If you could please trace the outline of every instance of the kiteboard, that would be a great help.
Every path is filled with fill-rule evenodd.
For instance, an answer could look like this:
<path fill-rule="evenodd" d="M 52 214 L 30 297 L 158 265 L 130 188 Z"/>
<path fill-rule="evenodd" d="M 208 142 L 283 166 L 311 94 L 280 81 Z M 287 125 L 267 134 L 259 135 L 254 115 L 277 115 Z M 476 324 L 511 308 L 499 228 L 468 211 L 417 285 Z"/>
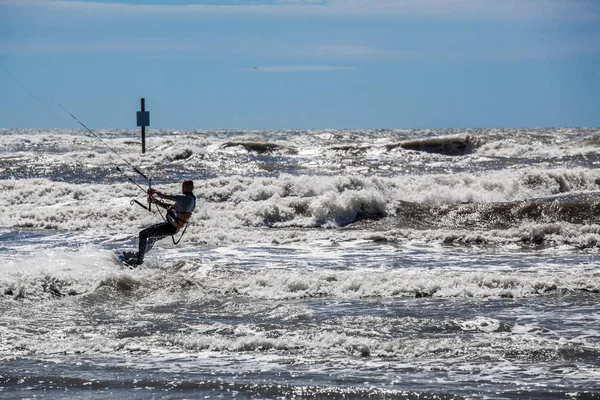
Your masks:
<path fill-rule="evenodd" d="M 137 258 L 136 253 L 130 252 L 115 251 L 113 254 L 114 260 L 119 265 L 132 268 L 137 267 Z"/>

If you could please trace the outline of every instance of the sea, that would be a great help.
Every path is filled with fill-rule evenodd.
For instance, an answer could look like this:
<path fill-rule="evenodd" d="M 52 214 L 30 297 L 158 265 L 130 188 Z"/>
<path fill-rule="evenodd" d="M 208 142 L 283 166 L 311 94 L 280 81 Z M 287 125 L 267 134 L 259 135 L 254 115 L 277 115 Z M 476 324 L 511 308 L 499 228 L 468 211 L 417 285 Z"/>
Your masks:
<path fill-rule="evenodd" d="M 0 129 L 0 399 L 600 399 L 600 128 L 506 129 L 209 130 L 147 129 L 143 155 L 139 130 Z M 177 194 L 186 178 L 195 181 L 196 209 L 186 230 L 156 242 L 143 265 L 132 269 L 117 263 L 114 252 L 136 250 L 139 230 L 162 221 L 165 212 L 145 209 L 147 187 Z"/>

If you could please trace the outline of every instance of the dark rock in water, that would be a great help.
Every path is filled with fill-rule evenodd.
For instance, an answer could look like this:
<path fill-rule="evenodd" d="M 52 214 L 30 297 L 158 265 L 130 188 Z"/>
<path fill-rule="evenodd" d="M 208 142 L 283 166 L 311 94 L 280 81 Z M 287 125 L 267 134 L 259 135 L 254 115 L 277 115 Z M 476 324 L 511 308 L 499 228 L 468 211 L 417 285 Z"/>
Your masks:
<path fill-rule="evenodd" d="M 450 137 L 426 139 L 404 142 L 397 144 L 386 145 L 387 151 L 400 147 L 407 150 L 412 150 L 445 155 L 454 156 L 458 156 L 472 153 L 473 149 L 481 144 L 481 140 L 468 136 L 462 137 Z"/>
<path fill-rule="evenodd" d="M 258 142 L 226 142 L 219 147 L 221 148 L 234 147 L 239 146 L 243 147 L 248 151 L 259 153 L 259 154 L 268 153 L 285 149 L 287 152 L 294 153 L 297 151 L 291 148 L 287 148 L 283 146 L 274 143 Z"/>
<path fill-rule="evenodd" d="M 180 160 L 184 160 L 189 158 L 193 155 L 193 151 L 189 149 L 184 149 L 184 150 L 176 154 L 172 157 L 172 161 Z"/>

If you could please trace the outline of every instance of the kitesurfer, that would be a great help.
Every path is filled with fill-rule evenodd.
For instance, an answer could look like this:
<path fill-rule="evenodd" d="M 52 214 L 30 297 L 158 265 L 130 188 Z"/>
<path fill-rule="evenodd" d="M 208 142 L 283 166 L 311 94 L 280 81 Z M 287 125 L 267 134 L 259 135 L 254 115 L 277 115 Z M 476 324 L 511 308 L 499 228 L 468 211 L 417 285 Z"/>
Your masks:
<path fill-rule="evenodd" d="M 175 234 L 183 227 L 184 227 L 194 211 L 196 199 L 193 193 L 194 185 L 192 180 L 186 180 L 182 182 L 181 194 L 175 195 L 169 195 L 154 189 L 148 189 L 147 193 L 148 197 L 148 202 L 155 204 L 167 210 L 166 221 L 146 228 L 139 233 L 138 252 L 131 252 L 123 253 L 123 263 L 134 267 L 143 264 L 144 256 L 152 247 L 156 241 Z M 159 198 L 171 201 L 169 203 L 159 200 Z"/>

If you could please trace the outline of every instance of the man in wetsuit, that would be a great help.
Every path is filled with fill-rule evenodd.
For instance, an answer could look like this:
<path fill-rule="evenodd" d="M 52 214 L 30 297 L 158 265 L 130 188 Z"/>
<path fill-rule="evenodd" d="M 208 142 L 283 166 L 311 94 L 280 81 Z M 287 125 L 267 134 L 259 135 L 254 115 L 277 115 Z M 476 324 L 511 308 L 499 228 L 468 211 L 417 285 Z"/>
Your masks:
<path fill-rule="evenodd" d="M 192 180 L 187 180 L 182 182 L 182 194 L 178 195 L 168 195 L 154 189 L 148 189 L 148 201 L 166 209 L 167 213 L 166 222 L 156 224 L 145 229 L 139 233 L 138 253 L 132 252 L 123 253 L 122 259 L 124 264 L 135 267 L 143 264 L 145 254 L 151 249 L 155 242 L 165 237 L 173 235 L 178 232 L 180 228 L 184 227 L 194 211 L 196 199 L 193 193 L 194 186 Z M 168 200 L 174 203 L 166 203 L 157 198 Z"/>

